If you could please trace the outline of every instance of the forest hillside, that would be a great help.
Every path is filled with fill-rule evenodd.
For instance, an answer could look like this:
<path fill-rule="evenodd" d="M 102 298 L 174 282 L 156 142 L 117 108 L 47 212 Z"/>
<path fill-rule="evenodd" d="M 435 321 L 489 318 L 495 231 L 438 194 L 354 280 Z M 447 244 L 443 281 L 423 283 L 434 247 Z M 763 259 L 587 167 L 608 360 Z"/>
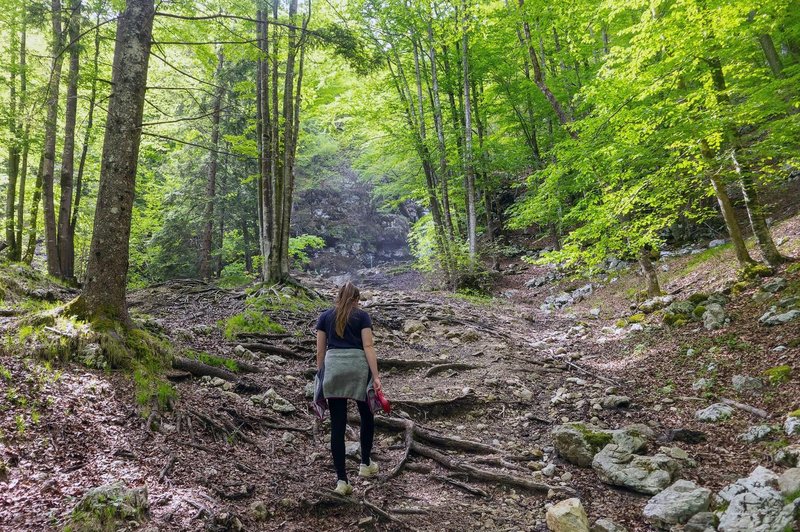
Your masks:
<path fill-rule="evenodd" d="M 550 2 L 543 0 L 275 0 L 198 2 L 139 0 L 0 0 L 0 327 L 0 530 L 322 530 L 783 531 L 800 529 L 800 6 L 797 1 L 633 0 Z M 370 454 L 354 410 L 340 421 L 352 486 L 334 468 L 341 433 L 333 420 L 314 415 L 315 378 L 330 346 L 317 319 L 352 282 L 362 290 L 352 301 L 369 315 L 378 361 L 366 374 L 393 406 L 375 414 L 375 444 Z"/>

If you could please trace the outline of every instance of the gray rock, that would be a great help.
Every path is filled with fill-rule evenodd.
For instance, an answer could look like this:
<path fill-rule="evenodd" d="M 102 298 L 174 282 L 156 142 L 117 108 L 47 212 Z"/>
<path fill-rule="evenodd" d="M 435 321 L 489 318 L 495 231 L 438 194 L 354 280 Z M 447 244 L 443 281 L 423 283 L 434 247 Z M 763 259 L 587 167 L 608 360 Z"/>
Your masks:
<path fill-rule="evenodd" d="M 556 469 L 556 465 L 551 463 L 544 467 L 541 471 L 542 474 L 547 477 L 551 477 L 555 475 Z"/>
<path fill-rule="evenodd" d="M 788 309 L 795 308 L 800 306 L 800 297 L 794 296 L 786 297 L 778 301 L 778 308 Z"/>
<path fill-rule="evenodd" d="M 631 402 L 629 397 L 621 395 L 610 395 L 605 397 L 601 400 L 601 404 L 604 409 L 608 409 L 625 408 L 629 407 Z"/>
<path fill-rule="evenodd" d="M 673 525 L 686 523 L 693 515 L 708 510 L 711 499 L 711 491 L 698 485 L 691 481 L 679 480 L 649 500 L 644 509 L 644 515 L 646 520 L 658 528 L 669 528 Z"/>
<path fill-rule="evenodd" d="M 708 247 L 710 249 L 724 245 L 727 241 L 724 239 L 714 239 L 709 242 Z"/>
<path fill-rule="evenodd" d="M 113 483 L 93 488 L 87 491 L 73 509 L 70 516 L 71 525 L 67 528 L 79 531 L 102 530 L 116 530 L 122 527 L 129 521 L 137 521 L 147 517 L 149 509 L 147 487 L 128 488 L 121 480 Z"/>
<path fill-rule="evenodd" d="M 705 306 L 706 311 L 702 315 L 704 326 L 707 330 L 716 330 L 722 328 L 725 324 L 727 317 L 726 312 L 723 306 L 717 303 L 710 303 Z"/>
<path fill-rule="evenodd" d="M 591 527 L 590 532 L 628 532 L 627 528 L 609 519 L 605 518 L 601 518 L 596 521 Z"/>
<path fill-rule="evenodd" d="M 729 504 L 720 517 L 719 532 L 764 532 L 781 531 L 789 529 L 794 521 L 795 503 L 786 504 L 782 495 L 778 489 L 778 475 L 759 465 L 748 477 L 742 478 L 720 491 L 719 497 Z"/>
<path fill-rule="evenodd" d="M 788 415 L 784 423 L 784 430 L 786 434 L 790 436 L 795 435 L 800 435 L 800 416 L 795 415 Z M 792 412 L 794 414 L 797 412 Z"/>
<path fill-rule="evenodd" d="M 781 277 L 775 277 L 768 280 L 762 284 L 761 289 L 766 292 L 772 293 L 776 293 L 782 290 L 786 287 L 787 283 L 785 279 Z"/>
<path fill-rule="evenodd" d="M 311 383 L 307 383 L 304 389 L 304 395 L 306 399 L 313 399 L 315 391 L 315 387 L 313 382 L 309 382 Z"/>
<path fill-rule="evenodd" d="M 757 426 L 752 426 L 744 433 L 739 436 L 739 439 L 748 443 L 756 443 L 764 440 L 772 433 L 772 428 L 768 425 L 755 425 Z"/>
<path fill-rule="evenodd" d="M 771 293 L 759 290 L 752 296 L 752 299 L 756 304 L 761 305 L 765 303 L 770 300 L 773 296 Z"/>
<path fill-rule="evenodd" d="M 665 309 L 668 313 L 680 315 L 688 317 L 692 316 L 695 306 L 693 303 L 687 300 L 673 302 Z"/>
<path fill-rule="evenodd" d="M 665 296 L 660 296 L 654 297 L 643 302 L 639 305 L 639 309 L 643 312 L 648 314 L 669 306 L 675 300 L 674 296 L 667 295 Z"/>
<path fill-rule="evenodd" d="M 576 498 L 570 498 L 559 502 L 550 507 L 546 513 L 546 521 L 548 529 L 552 532 L 589 532 L 589 527 L 588 518 L 582 505 L 580 500 Z"/>
<path fill-rule="evenodd" d="M 609 432 L 590 424 L 580 423 L 568 423 L 555 427 L 551 433 L 556 453 L 570 463 L 583 467 L 589 467 L 595 454 L 601 450 L 604 446 L 612 441 L 613 437 Z"/>
<path fill-rule="evenodd" d="M 681 468 L 680 461 L 661 453 L 651 456 L 644 456 L 632 454 L 624 444 L 611 443 L 596 454 L 592 462 L 592 467 L 597 473 L 602 482 L 613 485 L 625 487 L 638 492 L 654 495 L 668 486 L 671 482 L 673 477 Z"/>
<path fill-rule="evenodd" d="M 716 304 L 723 306 L 727 305 L 729 301 L 728 297 L 725 294 L 718 292 L 709 295 L 707 299 L 703 303 L 703 305 Z"/>
<path fill-rule="evenodd" d="M 763 387 L 763 383 L 760 378 L 743 375 L 734 375 L 732 378 L 732 386 L 736 391 L 743 392 L 749 392 L 760 391 Z"/>
<path fill-rule="evenodd" d="M 773 458 L 774 462 L 778 465 L 791 468 L 796 467 L 800 467 L 800 444 L 792 444 L 777 450 Z"/>
<path fill-rule="evenodd" d="M 406 334 L 412 334 L 416 332 L 423 332 L 427 329 L 424 323 L 418 320 L 406 320 L 403 325 L 403 332 Z"/>
<path fill-rule="evenodd" d="M 700 391 L 709 389 L 713 387 L 714 383 L 713 379 L 701 378 L 692 384 L 692 389 L 695 391 Z"/>
<path fill-rule="evenodd" d="M 800 468 L 790 468 L 778 477 L 778 486 L 782 495 L 790 500 L 800 497 Z"/>
<path fill-rule="evenodd" d="M 683 532 L 715 532 L 718 524 L 718 518 L 713 512 L 700 512 L 690 518 L 683 528 Z"/>
<path fill-rule="evenodd" d="M 277 397 L 279 398 L 274 399 L 270 405 L 271 409 L 279 413 L 286 414 L 292 413 L 296 411 L 296 407 L 293 406 L 289 401 L 281 397 Z"/>
<path fill-rule="evenodd" d="M 218 387 L 222 387 L 227 381 L 219 377 L 213 377 L 210 381 L 211 386 Z"/>
<path fill-rule="evenodd" d="M 695 418 L 700 421 L 707 422 L 714 422 L 730 418 L 734 411 L 732 407 L 723 403 L 715 403 L 704 409 L 698 410 L 695 414 Z"/>
<path fill-rule="evenodd" d="M 778 313 L 776 308 L 773 307 L 758 319 L 762 325 L 773 326 L 784 324 L 794 320 L 800 317 L 800 310 L 795 309 L 782 313 Z"/>
<path fill-rule="evenodd" d="M 589 310 L 589 315 L 595 318 L 597 318 L 600 316 L 601 310 L 600 308 L 593 308 Z"/>

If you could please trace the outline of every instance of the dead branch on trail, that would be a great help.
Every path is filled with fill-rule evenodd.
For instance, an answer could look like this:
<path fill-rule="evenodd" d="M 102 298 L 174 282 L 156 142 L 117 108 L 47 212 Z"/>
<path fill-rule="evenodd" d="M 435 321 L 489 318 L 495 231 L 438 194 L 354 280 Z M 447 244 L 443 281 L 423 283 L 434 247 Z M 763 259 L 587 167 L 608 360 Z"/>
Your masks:
<path fill-rule="evenodd" d="M 489 493 L 484 490 L 459 481 L 449 477 L 443 477 L 438 475 L 434 475 L 430 477 L 441 482 L 449 484 L 454 486 L 462 490 L 474 495 L 486 498 L 490 498 Z"/>
<path fill-rule="evenodd" d="M 287 348 L 261 342 L 249 342 L 240 344 L 246 349 L 255 352 L 274 354 L 287 356 L 299 359 L 304 359 L 309 356 L 305 354 L 300 354 Z"/>
<path fill-rule="evenodd" d="M 720 398 L 722 403 L 730 405 L 757 416 L 765 419 L 769 417 L 769 413 L 761 409 L 726 398 Z"/>
<path fill-rule="evenodd" d="M 235 374 L 225 369 L 208 365 L 198 361 L 182 357 L 175 357 L 171 366 L 175 369 L 186 371 L 197 377 L 206 376 L 217 377 L 230 382 L 237 382 L 239 379 Z"/>
<path fill-rule="evenodd" d="M 401 399 L 392 401 L 395 407 L 412 409 L 423 412 L 427 415 L 436 415 L 445 414 L 451 411 L 466 408 L 472 407 L 480 403 L 474 391 L 470 390 L 457 397 L 442 399 L 405 400 Z"/>
<path fill-rule="evenodd" d="M 482 367 L 482 366 L 464 363 L 449 363 L 447 364 L 442 364 L 436 365 L 432 367 L 425 373 L 425 377 L 431 377 L 435 375 L 444 371 L 451 370 L 463 370 L 476 369 Z"/>

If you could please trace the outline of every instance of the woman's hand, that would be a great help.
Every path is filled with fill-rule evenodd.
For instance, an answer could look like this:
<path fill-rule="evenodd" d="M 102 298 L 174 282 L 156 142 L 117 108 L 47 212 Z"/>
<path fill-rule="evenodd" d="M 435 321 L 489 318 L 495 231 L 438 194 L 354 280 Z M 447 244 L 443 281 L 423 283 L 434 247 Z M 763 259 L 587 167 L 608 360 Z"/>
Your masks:
<path fill-rule="evenodd" d="M 381 382 L 380 377 L 374 377 L 373 380 L 373 389 L 377 392 L 381 391 L 382 390 L 382 386 Z"/>

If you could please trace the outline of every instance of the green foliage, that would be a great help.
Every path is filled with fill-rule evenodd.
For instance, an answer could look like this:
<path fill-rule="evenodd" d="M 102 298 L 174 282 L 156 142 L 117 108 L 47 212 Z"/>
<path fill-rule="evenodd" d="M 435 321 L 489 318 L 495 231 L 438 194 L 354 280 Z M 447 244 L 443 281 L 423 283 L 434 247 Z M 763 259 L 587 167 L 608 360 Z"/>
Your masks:
<path fill-rule="evenodd" d="M 223 328 L 225 337 L 231 341 L 240 333 L 285 333 L 285 328 L 279 324 L 272 321 L 269 316 L 255 309 L 251 308 L 241 313 L 232 316 L 220 324 Z"/>
<path fill-rule="evenodd" d="M 186 350 L 185 356 L 199 361 L 210 366 L 219 367 L 226 369 L 232 372 L 238 372 L 239 368 L 235 360 L 219 357 L 206 352 L 203 352 L 191 350 Z"/>
<path fill-rule="evenodd" d="M 784 383 L 789 381 L 792 370 L 791 366 L 786 365 L 782 365 L 767 369 L 762 373 L 770 384 L 775 385 Z"/>
<path fill-rule="evenodd" d="M 290 238 L 289 243 L 289 257 L 293 260 L 295 264 L 301 267 L 306 266 L 310 261 L 310 259 L 306 252 L 307 250 L 314 249 L 322 249 L 325 245 L 325 241 L 320 237 L 313 235 L 304 234 L 299 236 Z"/>
<path fill-rule="evenodd" d="M 249 285 L 253 283 L 255 277 L 246 272 L 244 264 L 236 262 L 225 266 L 222 272 L 218 283 L 221 288 L 237 288 Z"/>

